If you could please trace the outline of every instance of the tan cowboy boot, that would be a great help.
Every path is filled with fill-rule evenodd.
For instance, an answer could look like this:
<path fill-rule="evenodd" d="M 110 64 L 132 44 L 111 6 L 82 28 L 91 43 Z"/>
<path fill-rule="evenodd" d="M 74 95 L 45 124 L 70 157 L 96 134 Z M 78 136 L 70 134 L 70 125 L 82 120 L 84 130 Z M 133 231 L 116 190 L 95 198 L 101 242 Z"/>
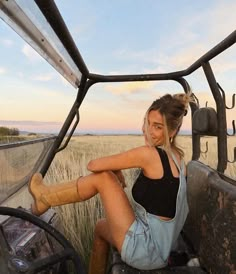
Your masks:
<path fill-rule="evenodd" d="M 76 180 L 65 183 L 54 185 L 46 186 L 43 182 L 43 176 L 39 173 L 35 173 L 32 177 L 28 187 L 29 191 L 34 198 L 34 202 L 31 207 L 32 213 L 39 216 L 48 210 L 51 206 L 55 206 L 78 202 L 81 200 L 78 191 L 77 185 L 78 179 Z"/>

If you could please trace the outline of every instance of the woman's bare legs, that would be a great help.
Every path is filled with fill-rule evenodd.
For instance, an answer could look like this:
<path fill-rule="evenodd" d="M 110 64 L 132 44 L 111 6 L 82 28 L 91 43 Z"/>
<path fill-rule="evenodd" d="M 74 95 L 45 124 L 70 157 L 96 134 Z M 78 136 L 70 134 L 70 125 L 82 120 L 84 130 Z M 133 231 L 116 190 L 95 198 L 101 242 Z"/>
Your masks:
<path fill-rule="evenodd" d="M 39 174 L 34 174 L 29 184 L 29 190 L 34 199 L 34 208 L 36 208 L 35 214 L 39 215 L 46 211 L 50 206 L 54 206 L 83 201 L 89 199 L 98 193 L 99 193 L 105 210 L 106 220 L 102 226 L 107 233 L 103 233 L 101 228 L 98 227 L 96 233 L 94 249 L 99 250 L 105 254 L 107 249 L 107 243 L 110 243 L 117 248 L 120 253 L 122 246 L 127 231 L 135 219 L 134 212 L 124 191 L 117 176 L 112 171 L 107 171 L 105 172 L 101 172 L 93 173 L 87 176 L 81 177 L 79 179 L 53 186 L 46 186 L 43 182 L 42 176 Z M 97 260 L 103 256 L 99 256 Z"/>
<path fill-rule="evenodd" d="M 102 172 L 100 173 L 94 173 L 84 177 L 81 177 L 78 181 L 78 190 L 81 200 L 86 200 L 99 193 L 105 210 L 106 220 L 101 221 L 96 228 L 94 242 L 90 264 L 90 270 L 89 274 L 98 273 L 104 273 L 105 270 L 109 248 L 109 243 L 116 247 L 119 252 L 121 252 L 122 245 L 126 234 L 129 228 L 135 219 L 135 215 L 128 199 L 115 174 L 111 172 Z M 101 272 L 98 272 L 98 267 L 100 268 Z"/>
<path fill-rule="evenodd" d="M 105 273 L 109 254 L 110 244 L 112 244 L 112 240 L 110 236 L 110 232 L 108 228 L 107 223 L 105 219 L 102 219 L 97 222 L 94 233 L 94 237 L 93 244 L 90 257 L 89 269 L 88 274 L 101 274 Z"/>
<path fill-rule="evenodd" d="M 121 249 L 125 235 L 131 225 L 135 219 L 135 216 L 132 208 L 127 196 L 114 173 L 105 171 L 105 172 L 93 173 L 85 177 L 81 177 L 78 181 L 78 189 L 79 195 L 82 201 L 90 198 L 99 193 L 105 210 L 106 219 L 107 225 L 109 229 L 112 241 L 120 253 Z"/>

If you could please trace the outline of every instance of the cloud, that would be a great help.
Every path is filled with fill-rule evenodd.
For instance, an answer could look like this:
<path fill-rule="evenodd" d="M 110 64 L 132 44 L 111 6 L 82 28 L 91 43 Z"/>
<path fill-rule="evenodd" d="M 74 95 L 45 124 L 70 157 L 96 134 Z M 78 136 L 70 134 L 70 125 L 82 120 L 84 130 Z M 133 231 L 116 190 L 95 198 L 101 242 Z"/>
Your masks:
<path fill-rule="evenodd" d="M 176 31 L 171 35 L 164 37 L 163 44 L 170 48 L 180 47 L 182 44 L 182 48 L 186 48 L 194 46 L 196 41 L 200 42 L 208 50 L 223 39 L 232 32 L 235 28 L 235 17 L 236 3 L 232 1 L 231 3 L 223 2 L 219 1 L 213 5 L 201 10 L 201 12 L 196 12 L 186 15 L 186 17 L 182 16 L 179 20 L 178 24 L 176 24 L 175 29 Z"/>
<path fill-rule="evenodd" d="M 34 121 L 22 120 L 16 121 L 12 120 L 0 120 L 0 124 L 1 126 L 5 126 L 11 128 L 17 128 L 21 131 L 35 132 L 40 133 L 54 133 L 59 131 L 62 125 L 62 123 L 61 122 L 57 122 L 51 121 L 52 122 L 38 121 Z"/>
<path fill-rule="evenodd" d="M 203 10 L 199 13 L 187 14 L 187 17 L 182 16 L 175 26 L 175 31 L 170 33 L 162 38 L 159 46 L 161 47 L 162 55 L 154 56 L 153 61 L 158 62 L 158 65 L 162 64 L 164 66 L 164 70 L 168 69 L 185 69 L 229 35 L 229 34 L 235 30 L 235 17 L 236 3 L 234 2 L 230 3 L 220 2 L 209 8 Z M 236 67 L 233 63 L 234 58 L 228 58 L 228 61 L 221 65 L 221 70 Z M 168 68 L 168 64 L 173 64 L 171 68 Z"/>
<path fill-rule="evenodd" d="M 204 91 L 197 91 L 199 92 L 194 93 L 199 101 L 200 108 L 201 107 L 205 107 L 207 105 L 208 107 L 212 107 L 215 108 L 215 102 L 213 97 L 210 93 L 210 92 L 208 93 Z"/>
<path fill-rule="evenodd" d="M 174 64 L 173 65 L 176 70 L 180 69 L 182 70 L 186 69 L 196 61 L 206 52 L 206 48 L 202 44 L 198 43 L 200 44 L 195 44 L 193 47 L 179 51 L 177 52 L 179 53 L 169 57 L 169 60 L 170 64 Z M 197 58 L 194 56 L 198 56 Z M 194 55 L 193 53 L 194 51 Z"/>
<path fill-rule="evenodd" d="M 53 78 L 52 74 L 43 74 L 45 75 L 42 74 L 40 75 L 36 75 L 38 76 L 33 77 L 33 80 L 45 82 L 47 82 L 53 79 Z"/>
<path fill-rule="evenodd" d="M 22 125 L 24 126 L 28 126 L 33 124 L 36 125 L 40 126 L 43 125 L 61 125 L 61 123 L 60 122 L 52 121 L 38 121 L 22 120 L 0 120 L 0 124 L 2 125 L 6 125 L 15 126 L 15 125 L 22 126 Z"/>
<path fill-rule="evenodd" d="M 161 54 L 160 55 L 160 50 L 156 48 L 149 48 L 145 50 L 138 50 L 134 51 L 133 49 L 123 48 L 122 48 L 112 52 L 112 53 L 114 57 L 115 58 L 119 60 L 124 60 L 130 63 L 131 62 L 135 62 L 135 67 L 131 67 L 132 69 L 132 73 L 135 73 L 135 71 L 138 71 L 138 73 L 144 73 L 145 68 L 145 64 L 147 64 L 147 62 L 150 69 L 150 65 L 154 65 L 167 64 L 163 61 L 165 61 L 165 55 Z M 141 62 L 142 66 L 137 66 L 137 62 Z M 127 71 L 131 69 L 127 65 L 126 69 Z"/>
<path fill-rule="evenodd" d="M 4 67 L 0 67 L 0 75 L 2 75 L 6 73 L 7 71 Z"/>
<path fill-rule="evenodd" d="M 108 84 L 105 88 L 108 91 L 114 94 L 135 94 L 140 93 L 144 91 L 146 92 L 146 90 L 151 88 L 154 84 L 151 82 L 126 82 L 128 83 L 123 83 L 118 85 L 118 86 Z"/>
<path fill-rule="evenodd" d="M 2 42 L 0 43 L 7 47 L 9 47 L 13 46 L 14 43 L 13 40 L 7 39 L 1 39 L 0 41 Z"/>
<path fill-rule="evenodd" d="M 206 19 L 208 23 L 209 21 L 209 27 L 208 32 L 210 36 L 210 38 L 215 39 L 219 39 L 219 42 L 228 35 L 235 30 L 235 18 L 236 2 L 232 1 L 231 3 L 223 2 L 220 1 L 212 10 L 207 13 L 204 14 L 204 15 Z"/>
<path fill-rule="evenodd" d="M 27 44 L 25 44 L 22 49 L 23 54 L 32 62 L 42 61 L 40 60 L 42 60 L 40 55 L 30 46 Z"/>
<path fill-rule="evenodd" d="M 223 60 L 216 60 L 219 62 L 215 62 L 212 67 L 213 67 L 214 71 L 214 72 L 219 73 L 224 73 L 229 71 L 234 70 L 236 69 L 236 63 L 231 59 L 232 60 L 227 60 L 221 61 Z"/>

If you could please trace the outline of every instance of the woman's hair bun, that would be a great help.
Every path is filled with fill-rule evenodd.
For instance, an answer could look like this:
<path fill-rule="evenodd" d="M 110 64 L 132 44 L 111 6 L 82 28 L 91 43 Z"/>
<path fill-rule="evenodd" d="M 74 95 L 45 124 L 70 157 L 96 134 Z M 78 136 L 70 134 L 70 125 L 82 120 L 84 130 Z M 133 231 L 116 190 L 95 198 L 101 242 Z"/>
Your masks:
<path fill-rule="evenodd" d="M 173 98 L 177 99 L 179 101 L 184 105 L 185 111 L 184 116 L 187 115 L 188 107 L 190 102 L 194 102 L 194 99 L 191 92 L 187 93 L 178 93 L 173 95 Z"/>

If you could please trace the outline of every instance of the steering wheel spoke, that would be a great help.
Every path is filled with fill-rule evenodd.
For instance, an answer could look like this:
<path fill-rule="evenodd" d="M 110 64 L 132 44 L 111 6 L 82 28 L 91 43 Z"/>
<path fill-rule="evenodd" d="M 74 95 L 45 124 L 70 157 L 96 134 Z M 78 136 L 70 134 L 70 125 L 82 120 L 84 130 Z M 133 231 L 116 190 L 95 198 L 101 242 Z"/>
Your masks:
<path fill-rule="evenodd" d="M 54 266 L 55 264 L 64 262 L 68 260 L 72 260 L 73 262 L 74 252 L 72 249 L 67 248 L 67 249 L 62 250 L 51 255 L 43 258 L 37 259 L 32 262 L 31 261 L 30 267 L 27 273 L 29 274 L 32 273 L 36 273 L 50 267 Z"/>

